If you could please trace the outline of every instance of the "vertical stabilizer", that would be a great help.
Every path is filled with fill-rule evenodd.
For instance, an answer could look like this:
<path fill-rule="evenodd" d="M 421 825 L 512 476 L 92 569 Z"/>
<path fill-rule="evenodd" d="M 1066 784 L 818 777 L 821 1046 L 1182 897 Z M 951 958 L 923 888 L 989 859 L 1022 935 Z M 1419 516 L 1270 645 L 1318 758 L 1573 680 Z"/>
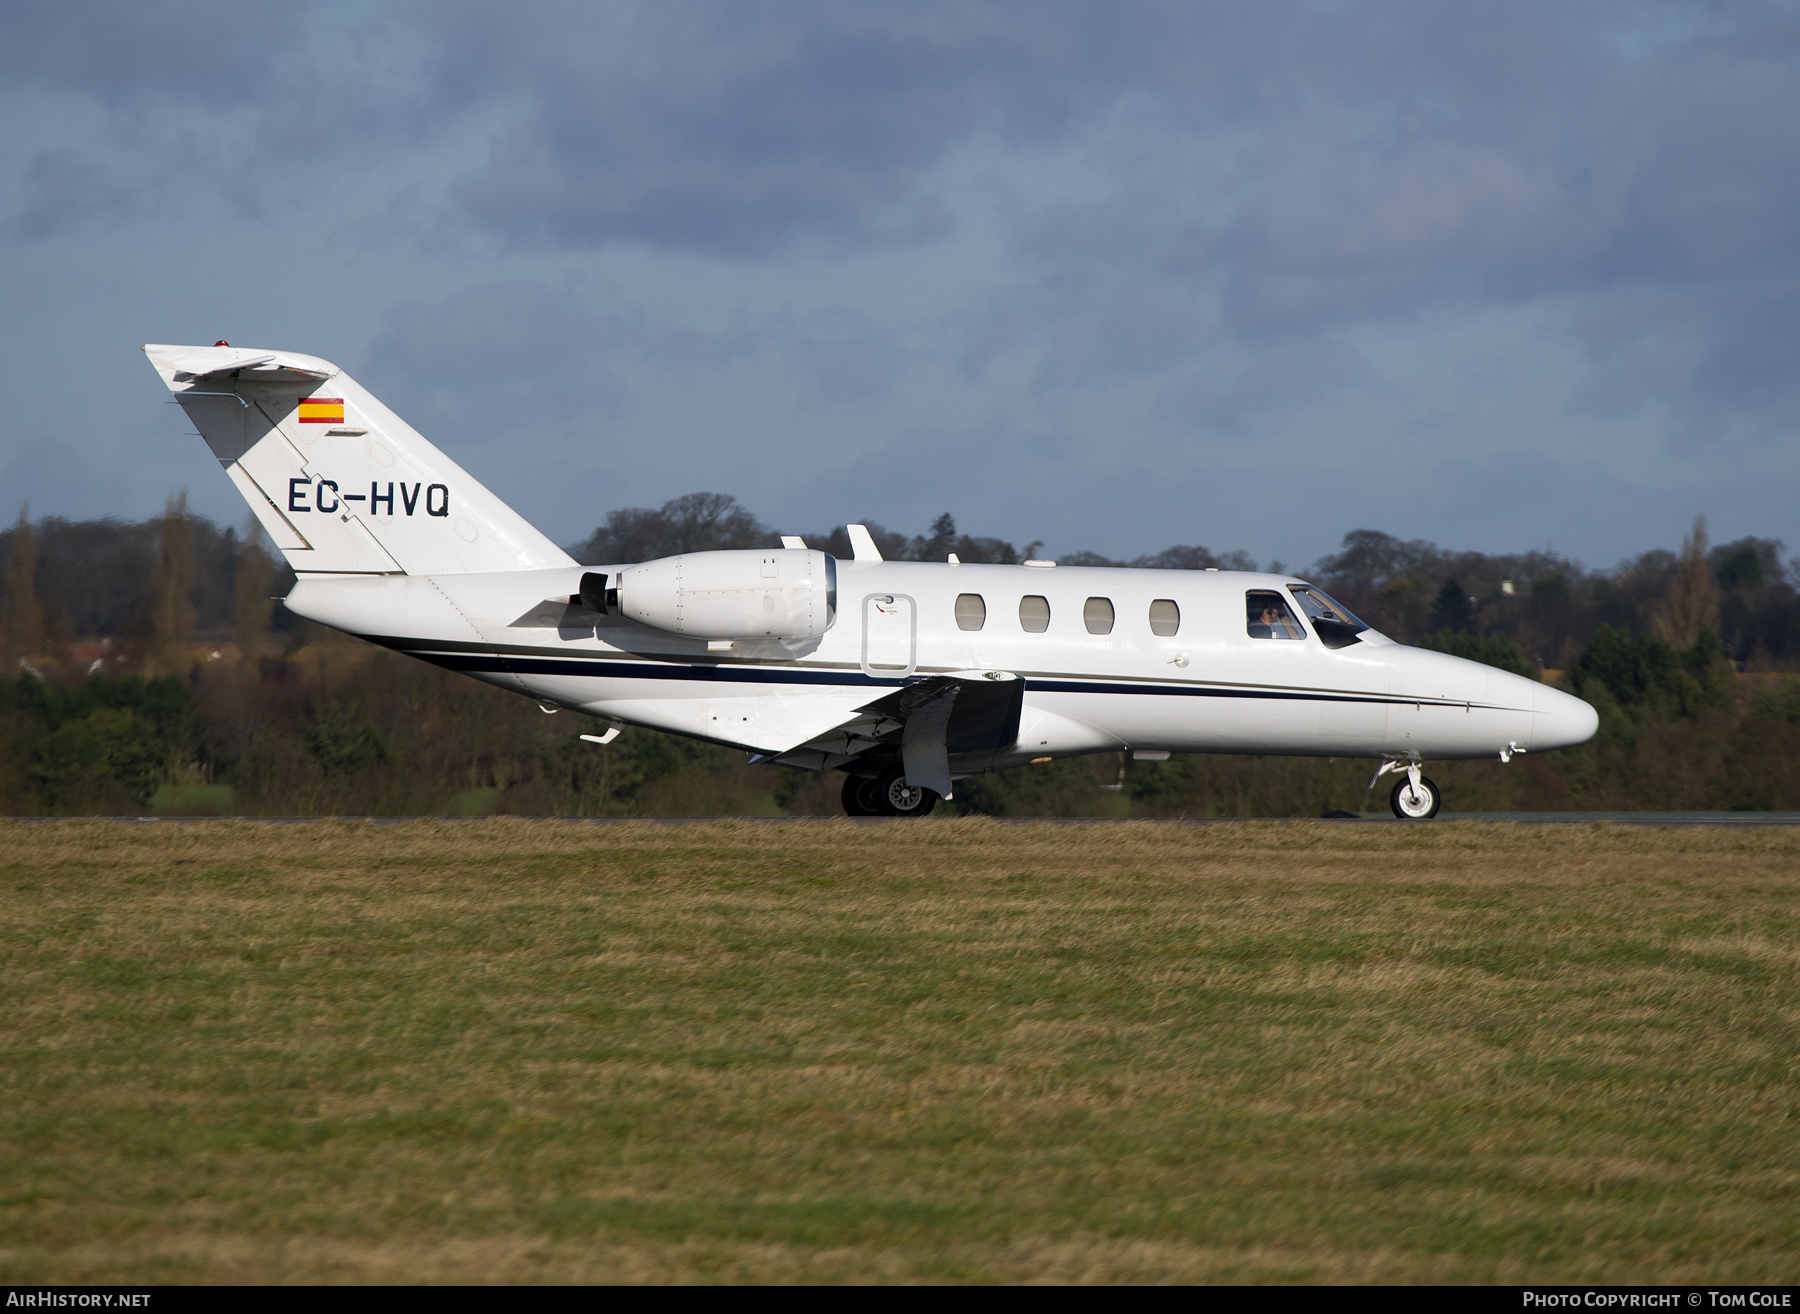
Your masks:
<path fill-rule="evenodd" d="M 290 352 L 151 344 L 143 350 L 273 540 L 297 573 L 455 574 L 572 566 L 576 562 L 331 362 Z"/>

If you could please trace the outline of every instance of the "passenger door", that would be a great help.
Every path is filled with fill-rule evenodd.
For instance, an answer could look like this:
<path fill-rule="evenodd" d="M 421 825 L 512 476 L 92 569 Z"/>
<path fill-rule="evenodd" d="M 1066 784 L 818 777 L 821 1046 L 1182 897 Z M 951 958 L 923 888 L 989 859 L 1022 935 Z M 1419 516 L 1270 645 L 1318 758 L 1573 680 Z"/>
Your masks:
<path fill-rule="evenodd" d="M 865 674 L 874 677 L 904 677 L 913 674 L 916 663 L 917 620 L 914 599 L 906 595 L 870 594 L 863 599 L 863 635 L 861 665 Z"/>

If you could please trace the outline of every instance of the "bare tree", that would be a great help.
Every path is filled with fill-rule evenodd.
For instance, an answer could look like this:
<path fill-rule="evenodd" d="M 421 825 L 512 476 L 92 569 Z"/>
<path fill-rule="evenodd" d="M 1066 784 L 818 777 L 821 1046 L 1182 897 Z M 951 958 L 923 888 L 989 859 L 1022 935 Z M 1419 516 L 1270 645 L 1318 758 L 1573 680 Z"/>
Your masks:
<path fill-rule="evenodd" d="M 183 665 L 183 650 L 194 634 L 195 611 L 193 599 L 196 570 L 186 489 L 168 498 L 159 527 L 157 551 L 151 578 L 152 640 L 149 663 L 159 674 L 177 673 Z"/>
<path fill-rule="evenodd" d="M 27 504 L 22 508 L 13 532 L 11 558 L 6 577 L 6 604 L 4 614 L 0 619 L 0 653 L 4 658 L 4 672 L 10 675 L 20 662 L 40 655 L 44 642 L 44 614 L 36 594 L 35 579 L 35 542 Z"/>
<path fill-rule="evenodd" d="M 240 653 L 240 666 L 252 667 L 258 658 L 258 650 L 269 631 L 273 603 L 270 588 L 274 573 L 274 562 L 263 546 L 260 526 L 252 516 L 246 523 L 242 546 L 238 554 L 234 585 L 234 637 Z"/>
<path fill-rule="evenodd" d="M 1677 647 L 1693 647 L 1703 630 L 1718 634 L 1720 606 L 1719 590 L 1708 560 L 1708 540 L 1705 516 L 1696 516 L 1692 531 L 1684 538 L 1674 577 L 1665 597 L 1652 614 L 1652 627 L 1657 635 Z"/>

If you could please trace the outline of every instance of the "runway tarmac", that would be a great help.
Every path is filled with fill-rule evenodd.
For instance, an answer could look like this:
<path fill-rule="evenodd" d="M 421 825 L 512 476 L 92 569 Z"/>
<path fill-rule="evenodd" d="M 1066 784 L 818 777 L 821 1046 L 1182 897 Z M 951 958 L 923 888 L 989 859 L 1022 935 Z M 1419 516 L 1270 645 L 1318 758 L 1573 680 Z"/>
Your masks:
<path fill-rule="evenodd" d="M 1495 812 L 1439 814 L 1438 822 L 1470 821 L 1538 825 L 1574 825 L 1602 823 L 1639 826 L 1752 828 L 1770 826 L 1800 826 L 1800 812 Z M 474 825 L 499 818 L 409 816 L 277 817 L 24 817 L 0 819 L 39 824 L 104 820 L 127 825 L 178 825 L 225 821 L 272 825 L 301 825 L 329 821 L 356 822 L 385 827 L 424 820 Z M 1106 825 L 1210 826 L 1324 820 L 1336 823 L 1392 826 L 1427 824 L 1374 813 L 1341 813 L 1318 818 L 992 818 L 996 824 L 1065 826 Z M 765 826 L 807 825 L 830 821 L 850 821 L 859 825 L 884 825 L 904 820 L 899 818 L 793 817 L 549 817 L 513 818 L 533 822 L 575 822 L 599 826 L 630 824 L 681 825 L 728 822 Z"/>

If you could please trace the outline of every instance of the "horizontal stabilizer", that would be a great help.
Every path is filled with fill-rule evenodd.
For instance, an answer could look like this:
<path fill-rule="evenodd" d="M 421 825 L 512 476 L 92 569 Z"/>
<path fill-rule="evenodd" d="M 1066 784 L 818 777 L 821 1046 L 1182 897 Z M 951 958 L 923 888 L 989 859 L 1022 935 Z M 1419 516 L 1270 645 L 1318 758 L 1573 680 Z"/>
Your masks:
<path fill-rule="evenodd" d="M 278 375 L 323 380 L 336 372 L 328 363 L 290 353 L 250 350 L 227 347 L 176 347 L 153 344 L 145 348 L 160 371 L 165 369 L 179 381 L 184 374 L 189 379 L 199 379 L 246 369 L 272 377 Z"/>

